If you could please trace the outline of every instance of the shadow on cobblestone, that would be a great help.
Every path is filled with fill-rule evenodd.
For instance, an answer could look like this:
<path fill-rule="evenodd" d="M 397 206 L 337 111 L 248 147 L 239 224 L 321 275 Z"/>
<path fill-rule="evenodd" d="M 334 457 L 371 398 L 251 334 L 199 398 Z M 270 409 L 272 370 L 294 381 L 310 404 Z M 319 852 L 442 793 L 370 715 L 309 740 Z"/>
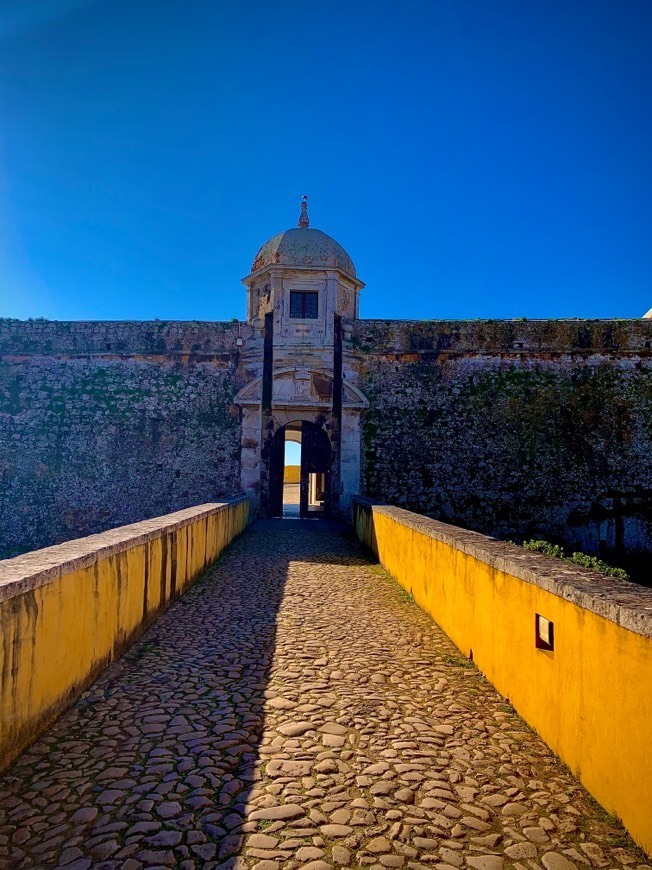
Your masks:
<path fill-rule="evenodd" d="M 0 778 L 0 864 L 2 868 L 66 867 L 70 870 L 133 870 L 174 867 L 184 870 L 328 870 L 333 867 L 420 870 L 535 870 L 652 869 L 616 820 L 606 814 L 424 612 L 350 539 L 339 533 L 262 525 L 247 532 L 201 580 L 35 744 Z"/>
<path fill-rule="evenodd" d="M 134 857 L 133 866 L 175 865 L 187 857 L 191 867 L 238 852 L 242 837 L 241 825 L 264 726 L 263 703 L 275 642 L 275 623 L 285 584 L 287 560 L 267 557 L 265 539 L 250 532 L 232 546 L 219 565 L 213 568 L 151 628 L 121 660 L 117 661 L 43 737 L 30 747 L 0 781 L 0 866 L 8 868 L 65 866 L 115 868 Z M 241 554 L 246 549 L 246 570 L 242 570 Z"/>

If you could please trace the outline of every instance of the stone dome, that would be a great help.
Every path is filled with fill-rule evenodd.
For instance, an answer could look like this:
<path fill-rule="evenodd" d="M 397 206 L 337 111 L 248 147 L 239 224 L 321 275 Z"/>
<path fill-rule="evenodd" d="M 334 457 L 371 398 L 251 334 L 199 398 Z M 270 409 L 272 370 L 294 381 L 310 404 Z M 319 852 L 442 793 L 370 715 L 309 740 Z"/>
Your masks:
<path fill-rule="evenodd" d="M 265 243 L 258 252 L 252 264 L 252 274 L 270 265 L 278 265 L 292 267 L 308 267 L 340 270 L 354 278 L 356 274 L 355 267 L 350 257 L 341 245 L 321 230 L 302 226 L 289 229 L 277 235 Z"/>

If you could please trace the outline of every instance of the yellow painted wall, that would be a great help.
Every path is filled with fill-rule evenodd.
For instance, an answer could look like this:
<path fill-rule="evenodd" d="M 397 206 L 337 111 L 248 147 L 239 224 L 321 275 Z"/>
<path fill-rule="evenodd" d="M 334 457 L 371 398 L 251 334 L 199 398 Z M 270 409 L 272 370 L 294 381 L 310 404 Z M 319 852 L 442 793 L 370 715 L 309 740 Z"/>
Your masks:
<path fill-rule="evenodd" d="M 234 537 L 245 529 L 248 519 L 248 499 L 240 498 L 220 505 L 204 505 L 0 562 L 0 769 L 4 768 L 117 657 L 211 564 Z"/>
<path fill-rule="evenodd" d="M 476 665 L 609 812 L 619 817 L 636 841 L 652 855 L 652 638 L 640 634 L 526 580 L 520 579 L 428 534 L 427 519 L 405 511 L 357 506 L 353 510 L 358 537 L 376 553 L 381 563 L 441 627 L 467 657 L 472 649 Z M 554 622 L 555 648 L 552 652 L 535 649 L 534 622 L 537 613 Z M 418 530 L 397 519 L 402 514 L 415 519 L 423 528 Z M 448 526 L 452 538 L 456 528 Z"/>
<path fill-rule="evenodd" d="M 300 466 L 296 465 L 286 465 L 284 471 L 284 483 L 300 483 Z"/>

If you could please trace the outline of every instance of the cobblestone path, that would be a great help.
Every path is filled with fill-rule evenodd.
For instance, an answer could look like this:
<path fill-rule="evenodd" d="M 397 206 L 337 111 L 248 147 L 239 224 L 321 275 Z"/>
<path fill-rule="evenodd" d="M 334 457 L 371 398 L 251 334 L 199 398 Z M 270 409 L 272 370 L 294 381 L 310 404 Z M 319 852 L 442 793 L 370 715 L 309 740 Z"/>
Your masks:
<path fill-rule="evenodd" d="M 502 868 L 647 868 L 649 863 L 620 829 L 591 799 L 439 630 L 380 569 L 367 563 L 356 545 L 337 533 L 251 531 L 238 541 L 200 583 L 184 596 L 122 660 L 116 663 L 0 780 L 0 866 L 6 867 L 124 868 L 310 868 L 351 867 L 498 870 Z"/>

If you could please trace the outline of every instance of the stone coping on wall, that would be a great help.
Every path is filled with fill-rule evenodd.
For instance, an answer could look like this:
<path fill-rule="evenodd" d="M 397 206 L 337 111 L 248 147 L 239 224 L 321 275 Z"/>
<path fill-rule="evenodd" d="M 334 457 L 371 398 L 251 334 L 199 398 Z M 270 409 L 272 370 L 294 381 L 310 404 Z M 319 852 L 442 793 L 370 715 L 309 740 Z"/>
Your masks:
<path fill-rule="evenodd" d="M 251 326 L 242 321 L 132 321 L 77 321 L 17 320 L 0 318 L 0 355 L 54 355 L 167 355 L 233 353 L 239 348 L 238 339 L 247 340 L 255 333 Z"/>
<path fill-rule="evenodd" d="M 520 319 L 446 320 L 357 320 L 352 325 L 352 348 L 366 355 L 393 353 L 415 353 L 421 356 L 448 354 L 489 354 L 504 353 L 521 356 L 547 354 L 555 357 L 565 354 L 585 356 L 602 355 L 638 356 L 649 358 L 652 354 L 652 319 L 535 319 Z"/>
<path fill-rule="evenodd" d="M 48 584 L 65 575 L 184 527 L 198 520 L 227 510 L 230 506 L 247 500 L 247 495 L 240 495 L 222 502 L 203 504 L 151 519 L 138 522 L 31 552 L 0 562 L 0 601 L 11 599 L 34 589 Z"/>
<path fill-rule="evenodd" d="M 527 318 L 458 320 L 359 319 L 350 322 L 353 342 L 346 341 L 347 351 L 365 348 L 364 353 L 409 352 L 429 353 L 458 352 L 571 353 L 584 355 L 598 352 L 652 355 L 652 319 L 634 318 L 593 319 L 565 318 L 531 319 Z M 229 322 L 161 320 L 89 321 L 21 320 L 0 318 L 0 355 L 28 356 L 37 355 L 166 355 L 234 353 L 257 336 L 251 324 L 236 319 Z"/>
<path fill-rule="evenodd" d="M 559 597 L 597 614 L 639 635 L 652 638 L 652 589 L 631 582 L 609 577 L 562 560 L 475 532 L 447 524 L 401 508 L 377 503 L 370 499 L 356 496 L 352 502 L 396 521 L 419 533 L 451 546 L 497 570 L 537 586 Z"/>

